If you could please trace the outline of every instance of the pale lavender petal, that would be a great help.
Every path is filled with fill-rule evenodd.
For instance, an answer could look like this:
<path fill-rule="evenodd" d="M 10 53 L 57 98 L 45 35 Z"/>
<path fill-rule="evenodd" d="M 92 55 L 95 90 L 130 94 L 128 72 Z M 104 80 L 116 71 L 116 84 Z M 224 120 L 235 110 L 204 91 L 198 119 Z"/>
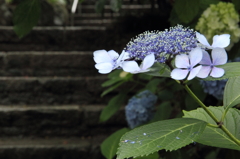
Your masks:
<path fill-rule="evenodd" d="M 177 55 L 175 59 L 175 64 L 177 68 L 188 68 L 190 64 L 189 63 L 189 57 L 188 56 L 184 54 L 179 54 L 181 55 Z"/>
<path fill-rule="evenodd" d="M 95 68 L 100 69 L 112 69 L 113 67 L 112 63 L 97 63 L 99 64 L 95 64 Z"/>
<path fill-rule="evenodd" d="M 178 80 L 182 80 L 185 79 L 189 71 L 186 69 L 182 69 L 176 68 L 172 70 L 171 74 L 171 78 Z"/>
<path fill-rule="evenodd" d="M 211 70 L 211 67 L 209 66 L 202 66 L 202 67 L 197 75 L 197 77 L 202 78 L 204 78 L 208 77 L 209 74 Z"/>
<path fill-rule="evenodd" d="M 203 51 L 203 55 L 202 59 L 199 64 L 207 65 L 211 65 L 212 63 L 209 53 L 204 50 Z"/>
<path fill-rule="evenodd" d="M 117 63 L 123 62 L 125 60 L 129 58 L 130 58 L 129 55 L 129 53 L 124 51 L 124 49 L 117 60 Z"/>
<path fill-rule="evenodd" d="M 116 59 L 120 56 L 119 55 L 116 51 L 112 50 L 108 51 L 108 53 L 111 58 L 112 59 Z"/>
<path fill-rule="evenodd" d="M 110 56 L 109 55 L 106 50 L 98 50 L 93 52 L 94 57 L 94 61 L 97 63 L 110 62 L 112 62 L 112 60 Z"/>
<path fill-rule="evenodd" d="M 204 35 L 200 34 L 201 33 L 196 32 L 196 37 L 199 42 L 204 45 L 210 47 L 210 45 Z"/>
<path fill-rule="evenodd" d="M 211 76 L 215 78 L 218 78 L 223 76 L 225 72 L 225 70 L 221 68 L 213 67 L 211 72 L 210 75 Z"/>
<path fill-rule="evenodd" d="M 123 70 L 126 72 L 131 72 L 129 73 L 136 72 L 140 71 L 140 67 L 138 65 L 136 61 L 125 61 L 122 65 Z"/>
<path fill-rule="evenodd" d="M 199 63 L 202 59 L 202 55 L 203 55 L 202 53 L 202 49 L 198 47 L 196 48 L 194 48 L 189 54 L 190 64 L 192 67 Z"/>
<path fill-rule="evenodd" d="M 230 43 L 230 35 L 228 34 L 223 34 L 221 35 L 215 35 L 213 38 L 213 42 L 212 47 L 218 47 L 223 48 L 227 47 Z"/>
<path fill-rule="evenodd" d="M 199 72 L 201 70 L 202 66 L 201 65 L 194 68 L 191 70 L 187 79 L 188 80 L 190 80 L 194 78 L 195 76 L 196 78 L 196 76 Z"/>
<path fill-rule="evenodd" d="M 140 67 L 142 71 L 143 70 L 146 70 L 151 67 L 154 63 L 155 61 L 155 57 L 153 53 L 148 55 L 144 58 L 144 59 Z"/>
<path fill-rule="evenodd" d="M 226 52 L 225 49 L 221 48 L 214 48 L 212 51 L 212 56 L 211 54 L 212 58 L 213 62 L 212 61 L 213 65 L 222 65 L 226 63 L 227 63 L 227 61 L 228 57 Z"/>
<path fill-rule="evenodd" d="M 111 69 L 100 69 L 98 72 L 102 74 L 106 74 L 111 72 L 113 70 Z"/>

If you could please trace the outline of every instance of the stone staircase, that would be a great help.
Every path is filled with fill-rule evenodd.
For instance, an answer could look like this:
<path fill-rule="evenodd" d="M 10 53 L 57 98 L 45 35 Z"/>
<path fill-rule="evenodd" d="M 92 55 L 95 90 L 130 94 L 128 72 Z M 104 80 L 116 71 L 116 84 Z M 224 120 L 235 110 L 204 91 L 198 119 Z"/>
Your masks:
<path fill-rule="evenodd" d="M 0 94 L 0 157 L 6 159 L 27 159 L 38 158 L 55 159 L 103 158 L 100 152 L 99 145 L 110 134 L 126 125 L 122 111 L 106 123 L 99 123 L 98 119 L 101 111 L 105 106 L 111 95 L 101 98 L 100 95 L 103 90 L 101 83 L 106 80 L 106 76 L 98 75 L 97 71 L 93 68 L 94 64 L 92 60 L 92 52 L 61 52 L 25 51 L 18 52 L 12 51 L 5 52 L 1 51 L 0 56 L 1 61 Z"/>
<path fill-rule="evenodd" d="M 21 39 L 17 38 L 11 26 L 0 26 L 0 159 L 7 159 L 103 159 L 99 147 L 102 141 L 108 136 L 117 130 L 127 126 L 124 115 L 124 111 L 122 109 L 108 121 L 103 123 L 99 123 L 99 117 L 101 110 L 105 107 L 107 103 L 117 92 L 116 91 L 100 99 L 100 95 L 104 89 L 100 86 L 108 77 L 100 74 L 95 70 L 92 52 L 95 50 L 104 49 L 108 50 L 113 49 L 119 52 L 123 49 L 125 45 L 137 32 L 122 34 L 114 30 L 107 27 L 113 23 L 116 18 L 131 10 L 137 11 L 138 10 L 142 11 L 151 9 L 151 4 L 140 5 L 135 1 L 130 5 L 124 4 L 120 13 L 112 13 L 108 4 L 104 11 L 104 15 L 95 13 L 93 1 L 84 1 L 79 7 L 76 14 L 73 15 L 71 25 L 65 26 L 38 26 L 33 29 L 31 33 Z M 129 1 L 124 0 L 124 3 L 129 3 Z"/>

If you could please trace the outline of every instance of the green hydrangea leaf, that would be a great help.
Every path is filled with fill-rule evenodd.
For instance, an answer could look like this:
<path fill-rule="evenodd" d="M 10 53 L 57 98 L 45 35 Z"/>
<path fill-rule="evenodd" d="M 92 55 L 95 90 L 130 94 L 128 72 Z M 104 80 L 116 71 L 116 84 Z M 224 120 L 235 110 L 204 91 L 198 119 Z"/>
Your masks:
<path fill-rule="evenodd" d="M 203 121 L 195 119 L 177 118 L 178 119 L 173 119 L 160 121 L 139 127 L 132 130 L 123 135 L 121 139 L 117 154 L 117 159 L 121 159 L 125 158 L 143 156 L 148 155 L 162 149 L 170 150 L 170 151 L 178 149 L 189 144 L 197 139 L 205 129 L 207 123 Z"/>
<path fill-rule="evenodd" d="M 113 115 L 117 112 L 124 103 L 126 98 L 126 92 L 122 92 L 112 98 L 108 103 L 108 104 L 102 111 L 100 115 L 100 122 L 103 122 L 107 120 Z"/>
<path fill-rule="evenodd" d="M 124 128 L 122 129 L 121 129 L 112 134 L 106 139 L 103 142 L 100 147 L 101 149 L 102 154 L 108 159 L 112 159 L 116 154 L 119 142 L 120 139 L 122 135 L 129 131 L 129 129 L 128 128 Z"/>
<path fill-rule="evenodd" d="M 228 109 L 238 104 L 239 102 L 240 104 L 240 76 L 231 78 L 228 80 L 224 90 L 224 96 L 223 101 L 225 110 L 226 109 Z"/>
<path fill-rule="evenodd" d="M 15 33 L 21 38 L 30 32 L 32 29 L 37 23 L 39 19 L 41 11 L 40 0 L 23 0 L 25 1 L 21 1 L 21 3 L 17 5 L 16 9 L 14 11 L 13 17 L 14 29 Z"/>
<path fill-rule="evenodd" d="M 215 66 L 221 68 L 222 68 L 226 71 L 225 72 L 224 76 L 223 76 L 219 78 L 214 78 L 209 76 L 209 77 L 202 79 L 203 80 L 220 80 L 229 78 L 234 77 L 240 76 L 240 71 L 239 66 L 240 68 L 240 62 L 230 62 L 232 63 L 227 63 L 223 65 L 219 66 Z"/>
<path fill-rule="evenodd" d="M 216 128 L 208 126 L 207 126 L 200 138 L 196 139 L 195 141 L 200 143 L 206 145 L 217 147 L 239 150 L 240 150 L 240 146 L 239 146 L 228 137 L 220 128 Z M 230 108 L 227 113 L 225 117 L 223 122 L 226 128 L 238 139 L 240 139 L 240 129 L 239 125 L 240 121 L 240 111 L 236 109 L 232 108 Z M 212 119 L 202 108 L 198 108 L 197 110 L 189 111 L 183 111 L 184 115 L 183 117 L 186 118 L 194 118 L 205 121 L 205 122 L 216 125 L 216 124 Z M 225 110 L 224 107 L 220 106 L 222 107 L 208 107 L 211 112 L 220 120 Z"/>
<path fill-rule="evenodd" d="M 186 23 L 186 24 L 191 22 L 195 17 L 198 13 L 200 0 L 193 0 L 195 1 L 189 0 L 176 0 L 174 4 L 174 7 L 173 8 L 176 12 L 180 20 L 184 23 Z"/>
<path fill-rule="evenodd" d="M 153 63 L 155 64 L 149 69 L 151 70 L 145 73 L 145 74 L 154 76 L 163 77 L 170 77 L 171 70 L 170 70 L 166 64 L 157 63 Z"/>

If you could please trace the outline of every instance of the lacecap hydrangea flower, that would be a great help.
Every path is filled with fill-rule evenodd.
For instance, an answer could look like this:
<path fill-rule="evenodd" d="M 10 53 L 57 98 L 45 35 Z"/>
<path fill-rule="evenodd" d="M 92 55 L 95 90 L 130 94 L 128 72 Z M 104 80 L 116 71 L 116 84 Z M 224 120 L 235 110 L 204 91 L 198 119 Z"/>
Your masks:
<path fill-rule="evenodd" d="M 219 100 L 222 100 L 223 99 L 224 89 L 227 82 L 227 79 L 223 79 L 225 80 L 208 81 L 200 80 L 200 84 L 201 84 L 204 90 L 204 92 L 209 94 L 213 96 Z M 232 62 L 240 62 L 240 57 L 238 57 L 234 59 L 233 60 Z M 231 62 L 230 59 L 229 62 Z"/>
<path fill-rule="evenodd" d="M 184 26 L 178 25 L 176 27 L 172 27 L 168 30 L 167 28 L 165 31 L 157 31 L 145 32 L 139 35 L 128 43 L 125 49 L 129 54 L 130 58 L 132 58 L 136 60 L 143 60 L 146 56 L 153 53 L 157 62 L 163 63 L 169 58 L 167 57 L 172 57 L 179 54 L 185 54 L 189 52 L 194 48 L 197 47 L 197 41 L 196 37 L 195 32 L 194 30 L 187 28 L 182 27 Z"/>
<path fill-rule="evenodd" d="M 231 41 L 230 45 L 225 49 L 229 50 L 232 47 L 234 43 L 238 42 L 240 37 L 240 29 L 238 25 L 239 21 L 239 16 L 232 3 L 222 2 L 217 3 L 219 4 L 211 4 L 203 13 L 199 19 L 197 24 L 195 28 L 199 31 L 206 36 L 206 37 L 210 42 L 211 38 L 215 35 L 224 34 L 230 34 L 231 36 Z"/>
<path fill-rule="evenodd" d="M 126 119 L 130 128 L 132 129 L 138 126 L 147 122 L 152 119 L 153 115 L 154 104 L 155 104 L 157 100 L 157 96 L 147 90 L 146 90 L 142 92 L 141 92 L 130 99 L 129 99 L 128 103 L 125 108 L 125 111 Z"/>

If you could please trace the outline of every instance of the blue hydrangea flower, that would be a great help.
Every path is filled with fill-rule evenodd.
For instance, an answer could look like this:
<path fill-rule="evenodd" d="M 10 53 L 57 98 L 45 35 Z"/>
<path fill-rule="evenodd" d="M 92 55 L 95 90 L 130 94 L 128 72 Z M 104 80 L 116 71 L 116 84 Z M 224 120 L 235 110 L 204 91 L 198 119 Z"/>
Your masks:
<path fill-rule="evenodd" d="M 135 59 L 136 60 L 142 60 L 148 55 L 152 53 L 155 55 L 155 59 L 159 62 L 164 63 L 170 55 L 171 58 L 174 55 L 180 54 L 184 54 L 190 52 L 193 48 L 197 47 L 197 41 L 195 31 L 191 30 L 193 29 L 185 28 L 179 24 L 178 26 L 170 28 L 169 30 L 161 31 L 157 31 L 145 32 L 139 35 L 134 39 L 128 43 L 125 49 L 129 54 L 130 57 Z"/>
<path fill-rule="evenodd" d="M 153 116 L 153 112 L 154 104 L 155 104 L 157 100 L 157 96 L 150 92 L 151 91 L 146 90 L 146 91 L 141 92 L 130 99 L 129 100 L 127 106 L 125 107 L 125 111 L 126 119 L 130 128 L 132 129 L 135 128 L 135 127 L 145 123 L 150 120 Z"/>
<path fill-rule="evenodd" d="M 209 81 L 200 80 L 200 84 L 201 84 L 204 90 L 204 92 L 209 94 L 213 96 L 219 100 L 222 100 L 223 98 L 224 89 L 227 81 L 227 79 L 223 80 Z"/>

